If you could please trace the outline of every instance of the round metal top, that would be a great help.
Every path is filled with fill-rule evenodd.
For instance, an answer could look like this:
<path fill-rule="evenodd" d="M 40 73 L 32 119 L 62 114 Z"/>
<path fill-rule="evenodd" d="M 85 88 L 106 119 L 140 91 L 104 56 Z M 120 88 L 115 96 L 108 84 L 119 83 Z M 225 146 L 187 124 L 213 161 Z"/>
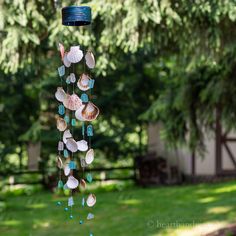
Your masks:
<path fill-rule="evenodd" d="M 62 24 L 66 26 L 80 26 L 87 25 L 91 24 L 91 8 L 87 6 L 70 6 L 62 8 Z"/>

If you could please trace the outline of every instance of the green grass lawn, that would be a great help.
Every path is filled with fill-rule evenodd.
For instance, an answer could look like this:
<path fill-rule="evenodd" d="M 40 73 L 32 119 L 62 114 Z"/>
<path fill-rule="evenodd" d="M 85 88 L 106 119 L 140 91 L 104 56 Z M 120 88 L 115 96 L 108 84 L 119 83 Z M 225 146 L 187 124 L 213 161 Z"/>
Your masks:
<path fill-rule="evenodd" d="M 91 229 L 95 236 L 126 236 L 130 235 L 134 236 L 179 235 L 200 235 L 204 232 L 208 232 L 229 223 L 234 223 L 236 219 L 236 182 L 228 182 L 219 184 L 205 184 L 189 186 L 164 187 L 143 189 L 134 187 L 120 191 L 108 192 L 97 192 L 97 203 L 95 207 L 91 212 L 95 214 L 95 218 L 91 221 L 84 220 L 84 224 L 79 224 L 79 219 L 85 219 L 88 209 L 82 210 L 80 206 L 76 205 L 73 211 L 74 219 L 69 219 L 69 213 L 64 211 L 66 203 L 66 198 L 59 198 L 55 195 L 45 192 L 41 192 L 28 196 L 12 196 L 6 198 L 6 208 L 1 212 L 0 219 L 0 235 L 5 236 L 61 236 L 70 236 L 74 235 L 88 236 Z M 56 206 L 57 200 L 62 200 L 63 206 Z M 82 197 L 78 196 L 74 198 L 76 201 Z"/>

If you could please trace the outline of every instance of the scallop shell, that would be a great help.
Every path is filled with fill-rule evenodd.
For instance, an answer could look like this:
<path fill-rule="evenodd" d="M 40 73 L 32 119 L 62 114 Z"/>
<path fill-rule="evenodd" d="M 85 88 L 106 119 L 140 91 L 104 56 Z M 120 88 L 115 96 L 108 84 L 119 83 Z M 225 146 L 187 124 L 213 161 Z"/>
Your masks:
<path fill-rule="evenodd" d="M 87 188 L 86 187 L 86 181 L 83 179 L 81 179 L 80 182 L 80 187 L 83 189 Z"/>
<path fill-rule="evenodd" d="M 60 43 L 59 44 L 59 48 L 62 60 L 64 58 L 65 48 L 64 50 L 64 45 Z"/>
<path fill-rule="evenodd" d="M 93 207 L 95 205 L 96 201 L 96 196 L 94 194 L 90 194 L 87 199 L 86 202 L 88 207 Z"/>
<path fill-rule="evenodd" d="M 63 167 L 63 163 L 60 157 L 61 156 L 58 156 L 57 161 L 57 165 L 59 169 L 62 169 Z"/>
<path fill-rule="evenodd" d="M 94 150 L 93 149 L 89 149 L 87 153 L 86 152 L 86 156 L 85 159 L 87 165 L 88 163 L 88 165 L 92 163 L 94 159 Z"/>
<path fill-rule="evenodd" d="M 81 121 L 85 121 L 85 120 L 82 116 L 82 111 L 85 107 L 86 106 L 82 104 L 80 108 L 77 110 L 76 109 L 75 115 L 76 119 L 80 120 Z"/>
<path fill-rule="evenodd" d="M 66 144 L 67 143 L 67 139 L 72 138 L 72 133 L 71 135 L 70 130 L 66 129 L 68 130 L 64 131 L 63 136 L 63 142 Z"/>
<path fill-rule="evenodd" d="M 60 131 L 65 131 L 67 127 L 67 123 L 66 122 L 63 118 L 59 117 L 57 119 L 57 129 Z"/>
<path fill-rule="evenodd" d="M 76 142 L 73 138 L 69 138 L 66 143 L 66 146 L 68 150 L 72 152 L 76 152 L 78 149 L 77 143 Z"/>
<path fill-rule="evenodd" d="M 71 176 L 69 176 L 67 181 L 66 184 L 67 185 L 69 189 L 74 189 L 78 187 L 79 183 L 79 182 L 75 177 Z"/>
<path fill-rule="evenodd" d="M 70 95 L 68 94 L 67 93 L 65 100 L 64 98 L 63 104 L 67 109 L 75 111 L 73 110 L 75 110 L 79 109 L 82 104 L 82 102 L 80 98 L 75 94 Z"/>
<path fill-rule="evenodd" d="M 83 73 L 80 77 L 77 83 L 78 88 L 83 91 L 88 91 L 86 90 L 90 89 L 89 84 L 90 79 L 91 79 L 87 74 Z"/>
<path fill-rule="evenodd" d="M 56 99 L 60 102 L 63 102 L 65 100 L 66 96 L 66 94 L 63 88 L 62 87 L 58 87 L 56 92 L 55 95 Z"/>
<path fill-rule="evenodd" d="M 88 146 L 87 141 L 83 140 L 79 140 L 81 141 L 77 141 L 77 144 L 78 150 L 84 152 L 82 151 L 87 151 L 88 150 Z"/>
<path fill-rule="evenodd" d="M 68 164 L 67 163 L 64 167 L 64 172 L 65 176 L 68 176 L 70 173 L 70 169 Z"/>
<path fill-rule="evenodd" d="M 70 47 L 70 50 L 67 55 L 67 59 L 72 63 L 78 63 L 83 57 L 83 53 L 81 49 L 80 51 L 80 46 L 74 46 Z"/>
<path fill-rule="evenodd" d="M 95 66 L 95 58 L 92 52 L 90 51 L 88 51 L 85 56 L 86 65 L 91 69 L 93 69 Z"/>
<path fill-rule="evenodd" d="M 99 110 L 97 106 L 95 106 L 92 102 L 88 102 L 85 106 L 85 107 L 82 111 L 82 118 L 87 121 L 92 121 L 96 119 L 99 114 Z"/>
<path fill-rule="evenodd" d="M 69 61 L 67 55 L 68 57 L 68 53 L 65 53 L 63 58 L 63 62 L 66 67 L 70 67 L 71 66 L 71 62 Z"/>

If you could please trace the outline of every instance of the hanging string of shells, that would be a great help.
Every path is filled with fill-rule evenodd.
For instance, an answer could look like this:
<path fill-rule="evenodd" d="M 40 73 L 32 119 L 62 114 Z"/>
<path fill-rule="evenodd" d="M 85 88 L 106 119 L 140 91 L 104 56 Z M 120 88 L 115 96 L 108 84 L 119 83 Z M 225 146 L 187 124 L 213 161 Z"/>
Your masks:
<path fill-rule="evenodd" d="M 89 207 L 90 211 L 87 216 L 87 220 L 90 220 L 94 218 L 91 208 L 96 204 L 96 196 L 92 193 L 85 197 L 82 193 L 78 199 L 78 203 L 74 201 L 75 195 L 78 189 L 83 190 L 86 188 L 86 184 L 92 182 L 93 178 L 91 173 L 89 172 L 85 175 L 85 168 L 90 166 L 94 159 L 94 151 L 91 146 L 91 139 L 93 135 L 93 127 L 91 122 L 97 118 L 99 114 L 99 109 L 92 101 L 92 88 L 93 90 L 95 80 L 91 78 L 89 71 L 95 67 L 95 59 L 93 53 L 90 51 L 85 51 L 81 50 L 80 46 L 71 46 L 69 51 L 67 52 L 62 44 L 59 44 L 59 48 L 63 65 L 58 68 L 58 73 L 62 84 L 57 89 L 55 96 L 58 102 L 58 113 L 56 117 L 56 124 L 60 134 L 60 139 L 58 143 L 58 150 L 57 165 L 59 169 L 58 182 L 58 189 L 69 189 L 70 195 L 68 199 L 68 203 L 64 210 L 69 212 L 69 218 L 73 220 L 73 207 L 75 208 L 77 203 L 79 207 Z M 74 133 L 75 126 L 81 127 L 81 134 L 76 136 Z M 80 73 L 77 73 L 76 67 L 80 65 Z M 57 202 L 57 205 L 62 205 L 62 202 Z M 80 219 L 80 224 L 83 224 L 83 219 Z M 90 236 L 94 235 L 91 232 Z"/>

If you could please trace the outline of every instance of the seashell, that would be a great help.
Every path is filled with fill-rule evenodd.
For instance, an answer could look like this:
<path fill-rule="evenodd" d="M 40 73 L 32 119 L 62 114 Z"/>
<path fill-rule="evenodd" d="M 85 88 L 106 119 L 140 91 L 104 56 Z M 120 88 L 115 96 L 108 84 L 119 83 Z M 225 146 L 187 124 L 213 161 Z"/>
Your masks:
<path fill-rule="evenodd" d="M 66 122 L 63 118 L 59 117 L 57 119 L 57 129 L 60 131 L 65 131 L 67 127 L 67 123 Z"/>
<path fill-rule="evenodd" d="M 66 97 L 63 102 L 63 105 L 70 110 L 74 110 L 72 111 L 79 109 L 82 104 L 82 102 L 80 98 L 75 94 L 70 95 L 68 94 L 67 93 Z"/>
<path fill-rule="evenodd" d="M 66 144 L 67 143 L 67 139 L 72 138 L 72 133 L 71 135 L 70 130 L 66 129 L 68 130 L 64 131 L 63 136 L 63 142 Z"/>
<path fill-rule="evenodd" d="M 71 73 L 70 76 L 70 81 L 71 83 L 75 83 L 76 82 L 76 78 L 74 73 Z"/>
<path fill-rule="evenodd" d="M 80 108 L 77 110 L 76 109 L 75 115 L 76 119 L 80 120 L 81 121 L 85 121 L 85 120 L 82 116 L 82 111 L 85 107 L 86 106 L 82 104 Z"/>
<path fill-rule="evenodd" d="M 72 196 L 68 198 L 68 206 L 70 207 L 74 205 L 74 201 Z"/>
<path fill-rule="evenodd" d="M 64 45 L 60 43 L 59 43 L 59 49 L 61 56 L 62 60 L 64 57 L 65 52 Z"/>
<path fill-rule="evenodd" d="M 68 150 L 74 153 L 75 152 L 79 149 L 78 148 L 76 141 L 72 138 L 69 138 L 66 143 L 66 146 Z"/>
<path fill-rule="evenodd" d="M 66 67 L 70 67 L 71 66 L 71 62 L 69 61 L 67 56 L 68 54 L 69 53 L 65 53 L 63 58 L 63 62 Z"/>
<path fill-rule="evenodd" d="M 63 88 L 62 87 L 58 87 L 56 92 L 55 95 L 56 99 L 60 102 L 63 102 L 65 100 L 66 96 L 66 94 Z"/>
<path fill-rule="evenodd" d="M 75 178 L 73 176 L 69 176 L 67 181 L 66 184 L 67 185 L 69 189 L 74 189 L 78 187 L 79 183 L 79 181 Z"/>
<path fill-rule="evenodd" d="M 83 189 L 87 188 L 86 187 L 86 181 L 83 179 L 81 179 L 80 182 L 80 187 Z"/>
<path fill-rule="evenodd" d="M 64 167 L 64 172 L 65 176 L 68 176 L 70 173 L 70 169 L 68 164 L 67 163 Z"/>
<path fill-rule="evenodd" d="M 91 69 L 93 69 L 95 66 L 95 58 L 92 52 L 90 51 L 88 51 L 85 56 L 86 65 Z"/>
<path fill-rule="evenodd" d="M 87 141 L 83 140 L 79 140 L 81 141 L 77 141 L 77 144 L 78 150 L 84 152 L 82 151 L 87 151 L 88 150 L 88 146 Z"/>
<path fill-rule="evenodd" d="M 99 110 L 97 106 L 95 106 L 92 102 L 88 102 L 85 106 L 83 110 L 82 111 L 82 118 L 87 121 L 92 121 L 96 119 L 99 114 Z"/>
<path fill-rule="evenodd" d="M 60 157 L 61 156 L 58 156 L 57 161 L 57 165 L 59 169 L 62 169 L 63 167 L 63 163 Z"/>
<path fill-rule="evenodd" d="M 87 166 L 84 158 L 81 158 L 80 161 L 81 167 L 84 168 Z"/>
<path fill-rule="evenodd" d="M 72 63 L 78 63 L 83 57 L 83 53 L 81 49 L 80 51 L 80 46 L 74 46 L 70 47 L 70 50 L 67 55 L 67 59 Z"/>
<path fill-rule="evenodd" d="M 83 91 L 88 91 L 86 90 L 90 89 L 89 84 L 90 79 L 91 79 L 87 74 L 83 73 L 80 77 L 77 83 L 78 88 Z"/>
<path fill-rule="evenodd" d="M 61 141 L 59 141 L 58 144 L 58 151 L 63 151 L 64 147 L 64 143 Z"/>
<path fill-rule="evenodd" d="M 90 194 L 87 199 L 86 202 L 88 207 L 93 207 L 95 205 L 96 201 L 96 196 L 94 194 Z"/>
<path fill-rule="evenodd" d="M 88 213 L 87 217 L 87 221 L 88 220 L 94 219 L 94 214 L 90 213 Z"/>
<path fill-rule="evenodd" d="M 94 150 L 93 149 L 89 149 L 87 153 L 86 152 L 86 156 L 85 159 L 87 165 L 88 163 L 88 165 L 92 163 L 94 159 Z"/>

